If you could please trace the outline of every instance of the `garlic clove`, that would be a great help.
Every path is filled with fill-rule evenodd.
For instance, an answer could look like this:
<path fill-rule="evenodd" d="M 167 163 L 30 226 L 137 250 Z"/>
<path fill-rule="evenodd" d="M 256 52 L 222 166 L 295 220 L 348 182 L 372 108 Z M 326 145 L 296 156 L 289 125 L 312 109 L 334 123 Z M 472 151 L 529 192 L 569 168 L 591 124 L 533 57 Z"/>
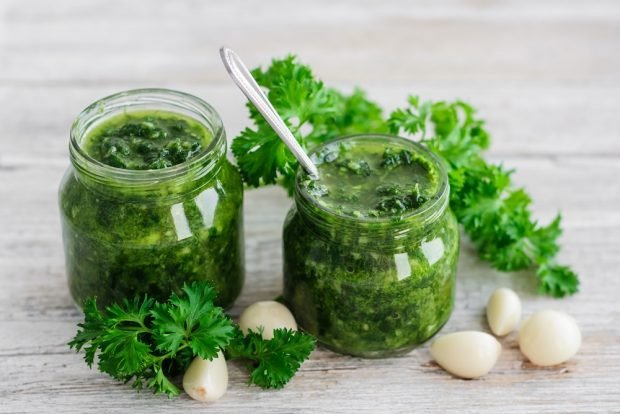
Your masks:
<path fill-rule="evenodd" d="M 501 345 L 493 336 L 486 333 L 475 331 L 462 331 L 445 335 L 435 340 L 430 349 L 431 354 L 436 361 L 443 369 L 456 376 L 468 379 L 480 377 L 487 374 L 494 366 L 501 352 Z"/>
<path fill-rule="evenodd" d="M 287 307 L 276 301 L 259 301 L 247 307 L 241 315 L 238 323 L 243 333 L 247 334 L 249 329 L 256 332 L 261 326 L 263 330 L 262 335 L 263 339 L 273 339 L 273 329 L 284 328 L 297 330 L 297 325 L 294 317 Z"/>
<path fill-rule="evenodd" d="M 491 331 L 498 336 L 503 336 L 508 334 L 514 330 L 520 321 L 522 309 L 520 298 L 513 290 L 506 288 L 499 288 L 493 292 L 489 299 L 486 310 L 487 318 Z"/>
<path fill-rule="evenodd" d="M 576 322 L 572 317 L 565 313 L 553 310 L 542 310 L 531 315 L 522 325 L 519 334 L 519 345 L 522 353 L 534 364 L 541 366 L 550 366 L 562 363 L 573 357 L 580 348 L 582 338 L 580 330 Z"/>
<path fill-rule="evenodd" d="M 226 393 L 228 384 L 228 372 L 225 358 L 222 352 L 219 351 L 217 357 L 210 361 L 197 357 L 191 362 L 183 377 L 183 387 L 186 393 L 192 398 L 199 401 L 208 402 L 216 401 Z"/>

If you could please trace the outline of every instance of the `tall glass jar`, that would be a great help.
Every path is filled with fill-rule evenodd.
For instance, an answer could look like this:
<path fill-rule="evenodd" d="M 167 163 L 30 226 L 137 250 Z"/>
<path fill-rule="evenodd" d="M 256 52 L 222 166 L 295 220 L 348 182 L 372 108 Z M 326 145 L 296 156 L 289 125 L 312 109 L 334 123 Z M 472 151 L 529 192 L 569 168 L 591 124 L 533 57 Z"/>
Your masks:
<path fill-rule="evenodd" d="M 243 190 L 240 175 L 226 158 L 226 138 L 221 119 L 214 109 L 201 99 L 177 91 L 158 89 L 143 89 L 118 93 L 96 102 L 85 109 L 73 123 L 70 135 L 70 153 L 71 165 L 60 184 L 59 198 L 68 280 L 71 294 L 80 307 L 87 297 L 96 296 L 98 305 L 105 306 L 124 298 L 147 294 L 161 300 L 167 299 L 171 292 L 178 292 L 185 282 L 210 280 L 218 291 L 217 304 L 226 307 L 231 306 L 240 292 L 244 281 Z M 171 167 L 153 170 L 131 170 L 112 167 L 96 160 L 84 150 L 84 141 L 90 131 L 116 115 L 134 111 L 164 111 L 192 118 L 205 127 L 213 137 L 207 148 L 187 161 Z"/>
<path fill-rule="evenodd" d="M 403 138 L 381 135 L 363 135 L 342 138 L 325 145 L 353 144 L 362 140 L 373 140 L 380 143 L 395 144 L 427 159 L 439 175 L 438 192 L 420 209 L 401 216 L 374 218 L 358 218 L 335 213 L 300 188 L 300 183 L 307 178 L 303 171 L 298 172 L 295 193 L 295 202 L 285 221 L 283 235 L 284 259 L 284 299 L 294 314 L 299 325 L 326 346 L 337 352 L 365 357 L 382 357 L 406 353 L 435 334 L 449 318 L 453 307 L 456 269 L 459 245 L 458 223 L 449 208 L 449 186 L 445 169 L 439 160 L 422 146 Z M 312 154 L 320 153 L 324 147 L 318 147 Z"/>

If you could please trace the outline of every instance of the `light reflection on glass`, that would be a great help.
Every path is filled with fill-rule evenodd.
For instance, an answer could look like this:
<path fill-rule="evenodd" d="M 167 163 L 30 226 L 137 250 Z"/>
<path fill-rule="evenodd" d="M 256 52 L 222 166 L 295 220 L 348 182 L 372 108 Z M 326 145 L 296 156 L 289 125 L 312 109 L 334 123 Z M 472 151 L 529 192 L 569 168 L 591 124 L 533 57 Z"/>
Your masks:
<path fill-rule="evenodd" d="M 204 226 L 206 228 L 212 227 L 214 222 L 215 210 L 217 205 L 218 199 L 218 194 L 215 188 L 208 188 L 197 196 L 195 199 L 195 203 L 202 217 Z"/>
<path fill-rule="evenodd" d="M 183 203 L 178 203 L 171 206 L 171 213 L 177 237 L 179 241 L 192 236 L 192 232 L 187 218 L 183 207 Z"/>
<path fill-rule="evenodd" d="M 394 254 L 394 258 L 396 267 L 397 275 L 398 280 L 401 280 L 411 276 L 411 268 L 409 260 L 408 253 L 398 253 Z"/>
<path fill-rule="evenodd" d="M 429 264 L 431 266 L 435 263 L 441 259 L 445 252 L 445 248 L 442 238 L 437 237 L 430 241 L 421 243 L 421 249 Z"/>

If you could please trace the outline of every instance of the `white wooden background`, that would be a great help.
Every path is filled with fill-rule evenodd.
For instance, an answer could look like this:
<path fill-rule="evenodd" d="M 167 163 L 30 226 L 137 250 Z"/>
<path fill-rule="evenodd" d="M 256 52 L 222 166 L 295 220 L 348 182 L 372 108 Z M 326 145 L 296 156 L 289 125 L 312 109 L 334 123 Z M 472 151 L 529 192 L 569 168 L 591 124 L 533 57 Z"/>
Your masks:
<path fill-rule="evenodd" d="M 132 1 L 4 0 L 0 2 L 0 413 L 17 413 L 312 412 L 486 412 L 493 413 L 620 412 L 620 32 L 620 2 L 612 0 L 337 1 Z M 84 106 L 103 96 L 124 89 L 155 86 L 179 89 L 205 98 L 219 109 L 231 138 L 247 123 L 244 101 L 223 70 L 216 50 L 224 43 L 236 49 L 252 67 L 289 52 L 297 52 L 327 83 L 346 88 L 361 84 L 388 109 L 400 105 L 411 91 L 432 98 L 464 98 L 479 108 L 495 138 L 489 156 L 519 170 L 515 178 L 534 195 L 537 216 L 546 221 L 559 209 L 563 211 L 565 232 L 561 257 L 581 274 L 581 293 L 566 300 L 553 300 L 535 295 L 532 276 L 526 272 L 512 275 L 500 274 L 478 260 L 467 242 L 462 249 L 455 314 L 442 332 L 464 329 L 487 329 L 483 316 L 485 299 L 496 286 L 511 286 L 521 294 L 526 314 L 549 306 L 575 315 L 584 333 L 583 347 L 577 357 L 562 366 L 544 369 L 531 366 L 520 356 L 514 334 L 502 340 L 504 351 L 491 375 L 476 381 L 455 380 L 433 364 L 426 346 L 398 359 L 362 360 L 318 349 L 284 391 L 265 391 L 247 385 L 243 368 L 231 363 L 228 395 L 209 408 L 184 396 L 174 401 L 135 391 L 87 368 L 81 358 L 65 346 L 82 317 L 71 303 L 65 280 L 56 191 L 68 162 L 67 145 L 70 122 Z M 248 191 L 246 198 L 247 286 L 232 312 L 234 316 L 253 301 L 272 298 L 281 291 L 280 230 L 289 201 L 278 188 Z"/>

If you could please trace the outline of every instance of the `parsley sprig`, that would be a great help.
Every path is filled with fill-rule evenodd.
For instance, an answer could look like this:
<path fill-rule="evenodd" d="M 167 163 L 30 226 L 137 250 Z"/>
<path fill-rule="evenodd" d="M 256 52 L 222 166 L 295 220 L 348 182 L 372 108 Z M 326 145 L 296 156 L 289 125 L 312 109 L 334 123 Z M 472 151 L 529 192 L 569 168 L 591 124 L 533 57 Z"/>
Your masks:
<path fill-rule="evenodd" d="M 236 331 L 235 338 L 226 351 L 226 357 L 233 359 L 241 359 L 247 362 L 249 370 L 251 371 L 249 383 L 257 385 L 263 388 L 273 388 L 278 389 L 284 387 L 298 370 L 301 365 L 309 356 L 315 346 L 315 339 L 298 331 L 283 328 L 274 330 L 272 339 L 268 340 L 262 339 L 261 332 L 249 330 L 246 336 L 240 330 Z"/>
<path fill-rule="evenodd" d="M 269 68 L 264 71 L 259 68 L 251 71 L 257 82 L 267 90 L 268 97 L 296 138 L 307 149 L 336 136 L 370 131 L 387 131 L 387 126 L 382 118 L 380 107 L 366 99 L 364 92 L 358 89 L 348 96 L 326 86 L 321 81 L 316 79 L 309 67 L 298 63 L 293 55 L 281 60 L 274 60 Z M 254 128 L 246 128 L 234 139 L 231 148 L 245 182 L 252 186 L 279 183 L 292 191 L 297 163 L 296 159 L 252 104 L 247 103 L 250 115 L 255 124 Z"/>
<path fill-rule="evenodd" d="M 251 371 L 250 382 L 264 388 L 281 388 L 293 377 L 303 361 L 307 359 L 314 348 L 315 343 L 313 338 L 302 333 L 283 329 L 275 330 L 273 340 L 263 340 L 260 335 L 252 334 L 245 337 L 220 307 L 214 305 L 215 291 L 207 282 L 197 282 L 183 287 L 180 295 L 173 294 L 167 302 L 161 303 L 147 297 L 128 300 L 110 306 L 102 312 L 97 306 L 95 298 L 88 299 L 84 305 L 84 322 L 77 325 L 79 329 L 69 346 L 77 351 L 85 350 L 84 360 L 91 368 L 96 362 L 99 370 L 120 381 L 131 382 L 135 389 L 149 388 L 155 393 L 162 393 L 172 397 L 181 393 L 171 378 L 185 371 L 195 356 L 210 360 L 216 357 L 220 350 L 224 350 L 229 358 L 243 358 Z"/>
<path fill-rule="evenodd" d="M 252 72 L 302 146 L 308 150 L 334 137 L 355 133 L 384 132 L 409 135 L 426 146 L 443 160 L 448 169 L 451 188 L 451 208 L 483 258 L 495 268 L 506 272 L 533 268 L 539 280 L 539 292 L 558 298 L 578 291 L 579 279 L 569 267 L 558 264 L 555 259 L 559 249 L 558 238 L 561 234 L 560 215 L 545 227 L 532 218 L 531 199 L 524 189 L 514 185 L 511 176 L 513 171 L 486 161 L 481 154 L 490 145 L 490 136 L 472 106 L 462 101 L 446 102 L 423 101 L 412 95 L 404 108 L 395 109 L 386 120 L 379 105 L 367 99 L 364 92 L 359 89 L 348 95 L 327 87 L 315 77 L 309 67 L 298 62 L 293 55 L 280 60 L 274 60 L 266 70 L 258 68 Z M 247 128 L 233 140 L 232 149 L 245 182 L 252 186 L 278 183 L 292 193 L 297 162 L 292 155 L 252 105 L 248 104 L 253 126 Z"/>
<path fill-rule="evenodd" d="M 397 134 L 409 134 L 442 158 L 447 167 L 451 190 L 450 206 L 466 232 L 477 247 L 481 257 L 491 263 L 494 268 L 504 271 L 512 271 L 534 268 L 539 282 L 539 292 L 560 298 L 578 291 L 578 277 L 569 267 L 556 264 L 555 258 L 559 250 L 557 239 L 561 234 L 561 218 L 559 214 L 545 227 L 533 219 L 530 206 L 532 201 L 525 189 L 514 185 L 511 180 L 512 170 L 486 162 L 481 152 L 489 146 L 490 138 L 482 120 L 476 118 L 474 108 L 463 102 L 420 102 L 419 97 L 410 97 L 407 108 L 395 110 L 387 121 L 391 132 Z"/>

